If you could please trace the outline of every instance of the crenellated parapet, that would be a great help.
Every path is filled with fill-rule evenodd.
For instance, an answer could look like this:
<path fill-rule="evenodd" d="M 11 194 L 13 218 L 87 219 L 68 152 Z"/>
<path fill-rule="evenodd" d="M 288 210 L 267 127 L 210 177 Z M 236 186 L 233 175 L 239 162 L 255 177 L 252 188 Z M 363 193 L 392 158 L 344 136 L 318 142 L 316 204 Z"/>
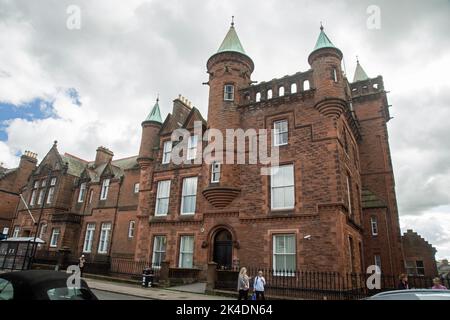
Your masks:
<path fill-rule="evenodd" d="M 256 85 L 252 85 L 243 89 L 239 90 L 240 100 L 240 106 L 245 106 L 283 97 L 294 95 L 301 95 L 307 92 L 311 93 L 314 89 L 312 70 L 309 70 L 305 72 L 299 72 L 293 75 L 287 75 L 282 78 L 276 79 L 266 82 L 262 82 Z"/>

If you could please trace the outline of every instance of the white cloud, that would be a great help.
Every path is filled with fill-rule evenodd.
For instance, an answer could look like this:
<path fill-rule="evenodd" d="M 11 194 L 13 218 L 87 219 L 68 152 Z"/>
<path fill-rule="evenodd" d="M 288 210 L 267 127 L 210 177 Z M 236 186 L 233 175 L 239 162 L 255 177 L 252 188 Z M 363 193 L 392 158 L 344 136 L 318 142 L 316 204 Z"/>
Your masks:
<path fill-rule="evenodd" d="M 237 31 L 246 50 L 255 62 L 254 80 L 262 81 L 309 69 L 307 58 L 317 38 L 319 21 L 324 21 L 325 30 L 335 45 L 343 51 L 349 79 L 353 76 L 355 55 L 359 55 L 361 62 L 370 76 L 383 75 L 387 89 L 392 91 L 388 96 L 395 119 L 388 123 L 400 214 L 411 216 L 430 216 L 432 208 L 442 206 L 448 215 L 450 170 L 450 132 L 448 127 L 450 96 L 446 70 L 450 69 L 450 40 L 446 33 L 448 21 L 448 1 L 436 0 L 433 4 L 420 1 L 376 1 L 382 11 L 382 30 L 366 30 L 366 7 L 374 1 L 255 1 L 189 1 L 138 0 L 115 2 L 105 0 L 17 1 L 0 0 L 0 80 L 0 101 L 20 104 L 38 97 L 54 101 L 54 118 L 30 121 L 15 118 L 7 125 L 8 141 L 0 144 L 0 160 L 10 165 L 17 163 L 16 152 L 26 149 L 45 155 L 55 139 L 59 141 L 59 149 L 92 160 L 97 146 L 104 145 L 113 150 L 118 157 L 136 154 L 139 148 L 140 124 L 151 108 L 158 92 L 163 115 L 171 111 L 171 101 L 180 93 L 191 99 L 206 117 L 209 88 L 200 84 L 208 79 L 205 65 L 209 56 L 215 52 L 227 31 L 231 15 L 235 14 Z M 66 29 L 67 5 L 80 5 L 82 18 L 81 30 Z M 75 88 L 80 95 L 81 106 L 75 105 L 64 93 L 67 88 Z M 401 224 L 406 227 L 418 226 L 414 219 L 404 218 Z"/>

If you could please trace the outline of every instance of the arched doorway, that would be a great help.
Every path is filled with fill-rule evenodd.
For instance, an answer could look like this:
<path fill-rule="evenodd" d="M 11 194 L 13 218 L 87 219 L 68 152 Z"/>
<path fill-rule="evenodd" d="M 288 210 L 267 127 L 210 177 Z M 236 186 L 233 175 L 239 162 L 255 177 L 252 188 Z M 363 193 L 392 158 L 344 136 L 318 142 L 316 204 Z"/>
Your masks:
<path fill-rule="evenodd" d="M 225 229 L 220 229 L 214 236 L 213 261 L 217 263 L 219 268 L 228 269 L 232 268 L 232 236 L 229 231 Z"/>

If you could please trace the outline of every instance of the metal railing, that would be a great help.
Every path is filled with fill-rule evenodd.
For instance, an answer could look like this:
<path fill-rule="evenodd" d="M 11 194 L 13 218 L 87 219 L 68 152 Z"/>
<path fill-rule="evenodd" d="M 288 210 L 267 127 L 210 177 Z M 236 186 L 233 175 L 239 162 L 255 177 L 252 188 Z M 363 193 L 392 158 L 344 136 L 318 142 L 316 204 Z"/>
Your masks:
<path fill-rule="evenodd" d="M 255 277 L 261 270 L 266 281 L 265 291 L 265 295 L 272 298 L 289 299 L 308 299 L 331 300 L 345 300 L 362 299 L 383 291 L 396 290 L 399 281 L 398 276 L 392 275 L 381 275 L 379 289 L 369 289 L 367 285 L 367 281 L 370 274 L 345 273 L 312 271 L 286 270 L 283 271 L 263 268 L 249 267 L 246 274 L 250 277 L 250 288 L 253 288 L 253 283 Z M 239 271 L 235 269 L 233 270 L 218 270 L 215 284 L 215 288 L 219 290 L 236 291 Z M 422 276 L 408 276 L 409 288 L 431 288 L 433 285 L 433 278 Z M 450 276 L 442 280 L 443 284 L 448 288 L 450 284 Z"/>

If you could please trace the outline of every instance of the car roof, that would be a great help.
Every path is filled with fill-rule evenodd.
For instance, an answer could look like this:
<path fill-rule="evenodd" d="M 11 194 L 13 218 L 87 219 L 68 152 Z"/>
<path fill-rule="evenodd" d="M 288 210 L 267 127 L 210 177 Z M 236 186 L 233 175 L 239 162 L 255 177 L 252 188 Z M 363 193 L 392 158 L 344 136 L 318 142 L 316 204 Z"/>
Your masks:
<path fill-rule="evenodd" d="M 23 281 L 30 285 L 30 286 L 34 286 L 44 282 L 55 281 L 55 282 L 63 280 L 66 281 L 70 274 L 62 272 L 47 270 L 28 270 L 26 271 L 18 271 L 2 274 L 1 277 L 10 281 Z"/>
<path fill-rule="evenodd" d="M 450 290 L 427 289 L 408 289 L 406 290 L 395 290 L 383 292 L 376 294 L 375 296 L 391 295 L 402 294 L 407 294 L 405 293 L 412 294 L 440 294 L 438 293 L 450 294 Z"/>

